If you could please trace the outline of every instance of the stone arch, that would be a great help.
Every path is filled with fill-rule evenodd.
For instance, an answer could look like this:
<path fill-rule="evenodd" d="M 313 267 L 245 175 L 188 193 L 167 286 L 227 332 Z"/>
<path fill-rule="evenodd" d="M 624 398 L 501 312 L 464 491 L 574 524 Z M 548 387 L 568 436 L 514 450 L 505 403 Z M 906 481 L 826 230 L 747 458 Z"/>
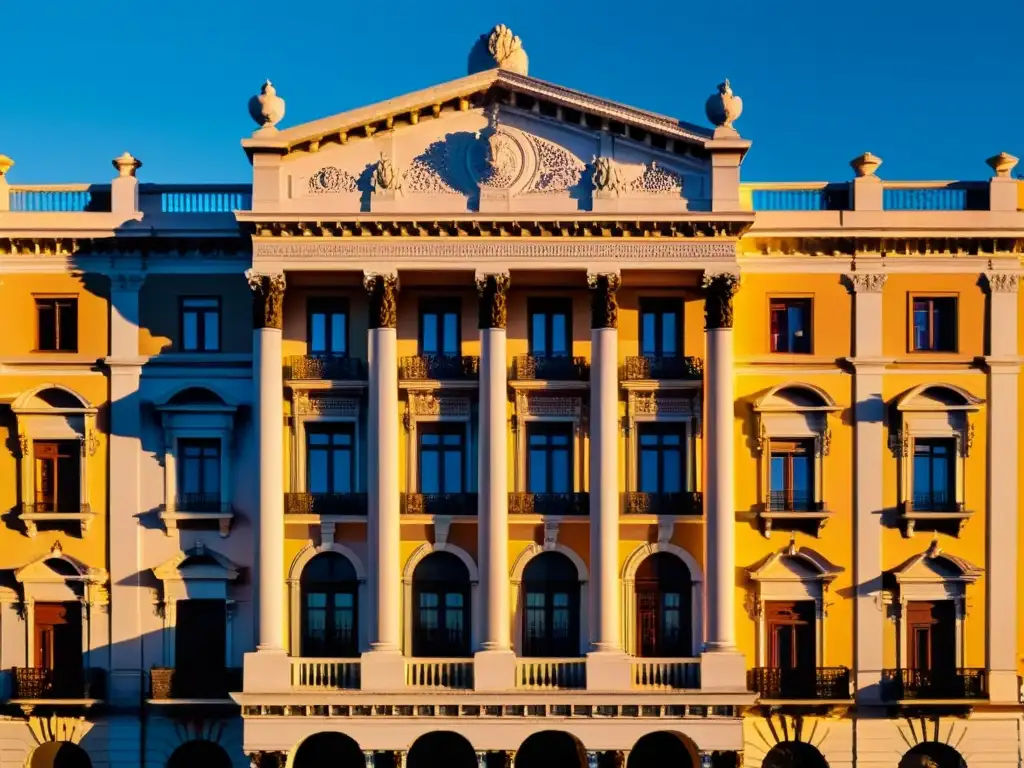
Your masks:
<path fill-rule="evenodd" d="M 223 387 L 217 382 L 213 380 L 188 380 L 181 382 L 176 382 L 163 391 L 159 397 L 154 398 L 154 402 L 158 407 L 194 404 L 221 405 L 236 407 L 240 404 L 233 398 L 226 394 Z"/>
<path fill-rule="evenodd" d="M 815 746 L 803 741 L 784 741 L 776 744 L 765 756 L 762 761 L 762 768 L 829 768 L 829 764 L 821 753 Z"/>
<path fill-rule="evenodd" d="M 809 408 L 834 410 L 839 407 L 835 400 L 830 394 L 818 386 L 798 381 L 792 381 L 770 388 L 756 403 L 755 410 L 805 410 Z"/>
<path fill-rule="evenodd" d="M 90 410 L 95 408 L 87 399 L 74 390 L 64 385 L 55 383 L 45 383 L 23 393 L 12 403 L 11 408 L 16 412 L 26 409 L 67 410 L 85 409 Z"/>
<path fill-rule="evenodd" d="M 551 730 L 544 730 L 532 734 L 523 741 L 515 755 L 514 768 L 586 768 L 587 758 L 584 746 L 576 736 L 565 731 Z"/>
<path fill-rule="evenodd" d="M 360 745 L 351 737 L 344 733 L 331 731 L 314 733 L 299 743 L 295 749 L 291 751 L 288 764 L 292 768 L 365 768 L 366 762 Z"/>
<path fill-rule="evenodd" d="M 432 731 L 417 738 L 410 747 L 406 761 L 407 768 L 478 768 L 477 756 L 473 746 L 466 737 L 453 731 Z"/>
<path fill-rule="evenodd" d="M 423 543 L 409 557 L 403 571 L 403 582 L 411 583 L 416 567 L 429 555 L 436 552 L 447 552 L 459 558 L 466 567 L 469 574 L 470 583 L 476 585 L 479 581 L 479 571 L 475 562 L 467 551 L 456 545 L 447 542 L 445 543 Z"/>
<path fill-rule="evenodd" d="M 671 765 L 680 768 L 697 768 L 701 765 L 700 756 L 695 743 L 683 733 L 662 730 L 649 732 L 638 739 L 629 752 L 626 768 L 658 768 L 665 765 Z"/>
<path fill-rule="evenodd" d="M 92 762 L 86 751 L 78 745 L 71 742 L 61 741 L 51 741 L 39 745 L 32 753 L 27 764 L 28 768 L 92 768 Z"/>
<path fill-rule="evenodd" d="M 896 406 L 899 411 L 911 411 L 920 410 L 931 411 L 954 410 L 976 410 L 984 401 L 960 386 L 943 382 L 930 382 L 912 387 L 896 399 Z"/>
<path fill-rule="evenodd" d="M 177 747 L 171 755 L 166 765 L 167 768 L 196 768 L 200 766 L 204 768 L 232 768 L 232 762 L 230 757 L 223 747 L 212 741 L 200 739 L 186 742 Z"/>
<path fill-rule="evenodd" d="M 530 543 L 516 558 L 511 569 L 510 579 L 513 584 L 518 584 L 522 582 L 523 574 L 530 561 L 539 555 L 548 552 L 557 552 L 564 555 L 575 565 L 580 583 L 585 584 L 588 580 L 588 569 L 582 558 L 573 550 L 565 545 L 556 543 L 552 546 L 545 546 L 535 543 Z"/>
<path fill-rule="evenodd" d="M 357 601 L 359 606 L 369 606 L 367 584 L 367 572 L 362 561 L 353 550 L 342 544 L 335 542 L 317 545 L 311 542 L 294 557 L 289 567 L 287 582 L 289 587 L 289 614 L 290 624 L 289 631 L 290 647 L 294 655 L 298 655 L 301 647 L 302 617 L 301 577 L 304 569 L 313 558 L 324 553 L 334 553 L 344 557 L 353 565 L 358 583 Z M 369 622 L 359 620 L 357 629 L 360 648 L 366 649 L 365 634 Z"/>
<path fill-rule="evenodd" d="M 303 570 L 310 561 L 318 555 L 327 552 L 334 552 L 347 558 L 355 570 L 357 579 L 363 583 L 367 578 L 367 572 L 361 560 L 352 549 L 342 544 L 335 542 L 327 544 L 316 545 L 312 543 L 307 544 L 293 559 L 289 568 L 288 581 L 299 581 Z"/>
<path fill-rule="evenodd" d="M 627 557 L 623 565 L 621 576 L 623 580 L 634 580 L 637 571 L 643 561 L 652 555 L 658 553 L 669 553 L 680 559 L 690 571 L 691 579 L 694 583 L 703 583 L 703 571 L 696 559 L 685 549 L 675 544 L 670 543 L 654 542 L 640 545 Z"/>

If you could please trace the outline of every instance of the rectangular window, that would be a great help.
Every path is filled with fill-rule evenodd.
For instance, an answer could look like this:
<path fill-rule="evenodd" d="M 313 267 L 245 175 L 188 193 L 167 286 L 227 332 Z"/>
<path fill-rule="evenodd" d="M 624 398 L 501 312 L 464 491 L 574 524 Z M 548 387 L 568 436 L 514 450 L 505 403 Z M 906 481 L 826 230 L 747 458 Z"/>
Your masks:
<path fill-rule="evenodd" d="M 178 443 L 178 484 L 179 508 L 187 508 L 191 511 L 217 511 L 221 498 L 221 443 L 219 439 L 180 439 Z"/>
<path fill-rule="evenodd" d="M 461 349 L 460 330 L 460 302 L 457 297 L 447 299 L 431 299 L 421 303 L 420 322 L 420 354 L 425 355 L 456 356 L 460 354 Z"/>
<path fill-rule="evenodd" d="M 181 347 L 183 351 L 219 351 L 220 347 L 221 307 L 219 298 L 183 297 L 181 301 Z"/>
<path fill-rule="evenodd" d="M 528 339 L 530 354 L 539 357 L 566 357 L 571 354 L 572 344 L 572 302 L 567 299 L 535 299 L 528 302 L 528 314 L 529 318 Z"/>
<path fill-rule="evenodd" d="M 640 351 L 642 356 L 663 357 L 675 357 L 681 354 L 682 340 L 682 302 L 678 299 L 641 299 L 640 304 Z"/>
<path fill-rule="evenodd" d="M 908 660 L 908 668 L 921 672 L 951 673 L 956 667 L 956 614 L 953 600 L 940 600 L 935 602 L 919 601 L 908 601 L 906 609 Z M 929 681 L 934 685 L 943 681 L 933 679 Z"/>
<path fill-rule="evenodd" d="M 947 352 L 955 352 L 957 348 L 957 299 L 953 297 L 915 297 L 912 302 L 912 351 Z"/>
<path fill-rule="evenodd" d="M 639 427 L 639 454 L 638 491 L 648 493 L 678 493 L 683 491 L 686 483 L 684 437 L 683 424 L 649 424 Z"/>
<path fill-rule="evenodd" d="M 770 474 L 769 507 L 770 511 L 810 511 L 815 508 L 814 479 L 814 439 L 804 439 L 802 440 L 770 440 Z"/>
<path fill-rule="evenodd" d="M 465 489 L 464 477 L 466 463 L 465 440 L 465 426 L 461 424 L 446 424 L 436 423 L 421 426 L 419 436 L 419 480 L 420 492 L 430 494 L 463 493 Z"/>
<path fill-rule="evenodd" d="M 779 353 L 809 354 L 811 350 L 812 303 L 810 299 L 772 299 L 770 303 L 770 341 L 771 351 Z"/>
<path fill-rule="evenodd" d="M 527 429 L 528 446 L 527 486 L 530 493 L 550 493 L 563 494 L 573 492 L 573 433 L 571 424 L 553 423 L 530 424 Z"/>
<path fill-rule="evenodd" d="M 956 441 L 952 438 L 914 439 L 913 477 L 913 508 L 923 511 L 953 511 L 956 506 L 954 457 L 956 452 Z"/>
<path fill-rule="evenodd" d="M 801 669 L 813 673 L 816 666 L 815 629 L 815 606 L 813 601 L 803 600 L 791 602 L 780 602 L 770 601 L 765 603 L 765 609 L 768 651 L 768 666 L 785 671 Z M 784 677 L 782 682 L 784 686 L 793 679 Z"/>
<path fill-rule="evenodd" d="M 80 476 L 81 446 L 77 440 L 63 440 L 59 441 L 34 441 L 33 446 L 35 465 L 35 504 L 37 512 L 80 512 L 81 474 Z"/>
<path fill-rule="evenodd" d="M 320 494 L 337 493 L 351 493 L 355 491 L 355 481 L 354 477 L 355 457 L 354 432 L 351 425 L 331 424 L 307 428 L 307 492 Z"/>
<path fill-rule="evenodd" d="M 348 356 L 349 317 L 347 300 L 341 296 L 336 298 L 310 298 L 307 303 L 307 319 L 308 347 L 310 355 Z"/>
<path fill-rule="evenodd" d="M 78 348 L 78 306 L 76 298 L 37 298 L 35 302 L 37 315 L 37 351 L 75 352 Z"/>
<path fill-rule="evenodd" d="M 51 603 L 35 602 L 33 608 L 35 653 L 34 666 L 55 671 L 48 696 L 56 698 L 81 696 L 81 689 L 76 692 L 72 690 L 83 664 L 82 645 L 82 614 L 80 604 L 75 602 Z"/>

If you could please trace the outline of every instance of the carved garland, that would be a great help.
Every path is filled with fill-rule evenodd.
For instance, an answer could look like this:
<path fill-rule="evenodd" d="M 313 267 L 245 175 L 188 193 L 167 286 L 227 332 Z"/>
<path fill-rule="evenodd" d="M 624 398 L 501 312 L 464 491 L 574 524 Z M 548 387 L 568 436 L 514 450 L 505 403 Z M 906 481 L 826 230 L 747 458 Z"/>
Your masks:
<path fill-rule="evenodd" d="M 699 427 L 700 408 L 695 398 L 669 397 L 653 391 L 642 391 L 630 390 L 628 394 L 626 428 L 627 433 L 631 433 L 635 428 L 636 416 L 642 416 L 685 417 L 693 420 L 696 434 L 700 436 Z"/>

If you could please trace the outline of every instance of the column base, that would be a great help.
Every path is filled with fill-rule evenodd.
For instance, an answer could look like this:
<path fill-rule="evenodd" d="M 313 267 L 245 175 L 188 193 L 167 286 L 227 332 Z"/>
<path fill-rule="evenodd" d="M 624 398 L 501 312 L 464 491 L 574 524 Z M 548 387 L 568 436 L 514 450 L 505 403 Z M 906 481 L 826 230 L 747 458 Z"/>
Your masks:
<path fill-rule="evenodd" d="M 1020 699 L 1020 684 L 1015 671 L 989 670 L 987 682 L 989 701 L 995 703 L 1018 704 Z"/>
<path fill-rule="evenodd" d="M 474 691 L 508 691 L 515 689 L 515 670 L 516 658 L 514 653 L 510 650 L 480 650 L 474 656 Z"/>
<path fill-rule="evenodd" d="M 361 690 L 386 691 L 404 690 L 406 686 L 406 679 L 405 660 L 401 652 L 394 650 L 373 650 L 362 653 L 360 667 L 360 686 Z"/>
<path fill-rule="evenodd" d="M 732 650 L 708 650 L 701 654 L 701 690 L 742 692 L 747 692 L 746 679 L 746 659 L 744 655 L 733 648 Z"/>
<path fill-rule="evenodd" d="M 243 691 L 247 693 L 286 693 L 290 691 L 292 686 L 291 675 L 291 662 L 290 658 L 283 649 L 268 649 L 244 654 L 243 669 Z"/>
<path fill-rule="evenodd" d="M 586 686 L 588 691 L 622 691 L 629 690 L 631 686 L 630 673 L 630 657 L 620 650 L 613 651 L 592 651 L 586 655 Z"/>

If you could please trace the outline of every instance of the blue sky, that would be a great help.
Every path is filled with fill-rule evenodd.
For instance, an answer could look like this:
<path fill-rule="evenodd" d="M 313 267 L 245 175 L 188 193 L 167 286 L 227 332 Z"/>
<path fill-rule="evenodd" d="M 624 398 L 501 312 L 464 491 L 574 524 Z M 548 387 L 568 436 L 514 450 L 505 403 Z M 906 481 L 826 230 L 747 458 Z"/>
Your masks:
<path fill-rule="evenodd" d="M 857 0 L 837 3 L 818 0 L 736 0 L 730 3 L 692 3 L 681 0 L 557 0 L 479 3 L 460 0 L 290 3 L 265 0 L 177 0 L 165 3 L 130 0 L 5 1 L 4 6 L 4 66 L 0 81 L 0 152 L 16 160 L 11 182 L 100 182 L 113 175 L 109 160 L 127 149 L 143 161 L 142 180 L 171 183 L 248 180 L 250 168 L 238 141 L 254 129 L 245 103 L 268 76 L 288 103 L 283 127 L 339 112 L 462 76 L 473 40 L 500 21 L 522 38 L 536 77 L 704 125 L 703 103 L 719 81 L 728 76 L 746 108 L 736 127 L 755 143 L 742 169 L 746 180 L 842 180 L 851 176 L 847 161 L 866 149 L 884 158 L 880 176 L 895 179 L 982 179 L 989 175 L 983 159 L 999 151 L 1024 154 L 1024 55 L 1020 48 L 1024 3 L 1019 0 Z"/>

